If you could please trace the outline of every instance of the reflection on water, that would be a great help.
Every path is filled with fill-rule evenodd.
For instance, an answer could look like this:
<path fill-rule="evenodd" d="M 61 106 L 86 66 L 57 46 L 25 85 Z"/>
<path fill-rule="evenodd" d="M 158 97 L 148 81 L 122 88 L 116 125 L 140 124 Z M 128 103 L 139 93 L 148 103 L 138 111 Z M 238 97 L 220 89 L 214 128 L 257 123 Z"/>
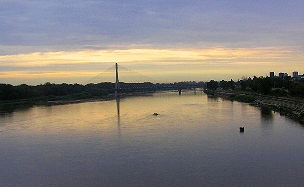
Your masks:
<path fill-rule="evenodd" d="M 45 107 L 35 107 L 22 111 L 15 111 L 10 115 L 0 118 L 0 162 L 1 166 L 0 175 L 0 186 L 302 186 L 304 181 L 303 162 L 304 146 L 301 141 L 304 137 L 304 128 L 296 123 L 272 112 L 242 103 L 226 101 L 221 99 L 208 98 L 201 90 L 182 92 L 164 92 L 156 93 L 151 96 L 141 96 L 121 98 L 111 101 L 104 101 Z M 241 134 L 239 130 L 240 125 L 245 127 L 245 133 Z M 155 117 L 154 112 L 160 114 Z"/>
<path fill-rule="evenodd" d="M 260 110 L 261 108 L 261 116 L 265 118 L 273 118 L 273 113 L 271 109 L 269 107 L 265 106 L 261 106 Z"/>
<path fill-rule="evenodd" d="M 116 105 L 117 109 L 117 123 L 118 133 L 119 143 L 121 140 L 121 131 L 120 116 L 120 97 L 118 97 L 120 96 L 116 97 L 116 103 L 117 107 Z"/>
<path fill-rule="evenodd" d="M 261 114 L 262 125 L 261 123 L 262 128 L 270 130 L 274 129 L 273 128 L 274 119 L 273 112 L 269 107 L 265 106 L 261 106 L 260 108 Z"/>

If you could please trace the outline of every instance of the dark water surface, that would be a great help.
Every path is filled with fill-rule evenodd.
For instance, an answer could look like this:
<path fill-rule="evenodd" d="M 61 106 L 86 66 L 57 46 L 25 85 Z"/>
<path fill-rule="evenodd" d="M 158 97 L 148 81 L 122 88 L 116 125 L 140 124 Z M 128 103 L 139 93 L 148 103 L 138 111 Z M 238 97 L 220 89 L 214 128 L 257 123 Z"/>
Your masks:
<path fill-rule="evenodd" d="M 301 125 L 278 114 L 241 103 L 209 98 L 201 91 L 188 91 L 179 96 L 176 92 L 157 93 L 152 96 L 140 96 L 124 98 L 117 101 L 103 101 L 44 107 L 36 107 L 0 116 L 0 186 L 4 187 L 9 186 L 304 186 L 304 129 Z M 245 127 L 245 133 L 238 132 L 240 125 Z M 154 117 L 154 111 L 160 114 Z"/>

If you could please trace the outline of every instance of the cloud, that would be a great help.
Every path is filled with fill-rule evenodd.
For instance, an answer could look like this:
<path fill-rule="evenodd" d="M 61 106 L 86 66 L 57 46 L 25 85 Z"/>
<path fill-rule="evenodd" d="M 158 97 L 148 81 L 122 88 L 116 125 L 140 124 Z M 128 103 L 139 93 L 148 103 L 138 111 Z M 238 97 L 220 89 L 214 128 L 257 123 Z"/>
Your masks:
<path fill-rule="evenodd" d="M 230 1 L 183 1 L 179 0 L 171 1 L 148 1 L 140 2 L 133 0 L 125 2 L 114 0 L 96 0 L 80 1 L 60 0 L 48 1 L 44 0 L 38 1 L 25 1 L 0 1 L 0 20 L 1 26 L 0 30 L 2 46 L 42 46 L 39 48 L 35 48 L 32 52 L 49 49 L 64 48 L 82 49 L 87 46 L 96 46 L 103 48 L 129 46 L 150 46 L 154 48 L 191 47 L 200 48 L 204 46 L 213 47 L 255 47 L 281 45 L 303 45 L 302 37 L 304 25 L 302 21 L 304 5 L 302 1 L 275 2 L 271 1 L 250 1 L 242 2 L 234 0 Z"/>
<path fill-rule="evenodd" d="M 221 79 L 239 78 L 243 76 L 262 75 L 270 71 L 304 71 L 301 66 L 304 55 L 300 48 L 296 47 L 270 47 L 266 48 L 216 48 L 194 49 L 136 49 L 102 50 L 68 51 L 24 54 L 0 56 L 0 63 L 1 71 L 0 80 L 6 80 L 13 77 L 21 81 L 33 79 L 52 80 L 67 82 L 75 79 L 81 82 L 92 79 L 94 75 L 100 77 L 99 82 L 103 76 L 106 81 L 111 81 L 113 77 L 109 72 L 113 73 L 113 67 L 116 62 L 121 66 L 120 72 L 122 76 L 127 77 L 129 73 L 141 74 L 155 80 L 165 80 L 167 81 L 176 79 L 181 80 L 184 78 L 190 79 L 190 77 L 200 80 L 203 75 L 209 78 L 223 77 Z M 20 79 L 24 77 L 27 79 Z"/>
<path fill-rule="evenodd" d="M 33 79 L 34 75 L 40 79 L 40 75 L 53 80 L 52 73 L 62 76 L 62 80 L 73 81 L 78 72 L 87 72 L 81 77 L 91 75 L 112 66 L 115 62 L 147 74 L 153 74 L 160 77 L 169 74 L 178 79 L 187 78 L 186 73 L 176 72 L 187 72 L 198 79 L 203 78 L 198 74 L 203 74 L 206 78 L 219 76 L 226 77 L 233 75 L 237 77 L 241 74 L 259 74 L 270 69 L 276 71 L 281 69 L 302 71 L 304 35 L 304 2 L 300 0 L 286 1 L 264 1 L 260 0 L 250 1 L 233 0 L 229 1 L 207 1 L 195 0 L 191 1 L 179 0 L 167 1 L 159 0 L 138 2 L 138 0 L 119 1 L 115 0 L 55 0 L 51 1 L 41 0 L 8 1 L 0 0 L 0 72 L 3 79 L 12 75 L 29 77 Z M 13 80 L 8 78 L 4 81 Z"/>
<path fill-rule="evenodd" d="M 278 48 L 272 47 L 267 48 L 217 48 L 195 49 L 127 49 L 105 50 L 95 50 L 73 51 L 50 52 L 40 53 L 33 53 L 13 55 L 0 56 L 0 66 L 31 67 L 47 66 L 52 65 L 60 65 L 64 64 L 69 65 L 100 63 L 104 64 L 115 63 L 140 64 L 151 63 L 156 66 L 159 65 L 179 63 L 181 62 L 186 63 L 188 62 L 193 63 L 200 63 L 209 61 L 230 61 L 232 62 L 239 59 L 245 59 L 253 61 L 260 60 L 289 58 L 295 53 L 299 53 L 300 48 L 288 47 L 282 47 Z"/>

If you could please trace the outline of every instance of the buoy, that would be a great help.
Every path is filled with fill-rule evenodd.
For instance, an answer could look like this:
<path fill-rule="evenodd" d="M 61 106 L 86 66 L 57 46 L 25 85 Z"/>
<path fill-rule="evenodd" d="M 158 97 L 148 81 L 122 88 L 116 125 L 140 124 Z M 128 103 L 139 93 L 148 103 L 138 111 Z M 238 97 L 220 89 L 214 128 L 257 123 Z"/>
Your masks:
<path fill-rule="evenodd" d="M 239 130 L 240 128 L 240 132 L 244 132 L 244 127 L 240 127 Z"/>

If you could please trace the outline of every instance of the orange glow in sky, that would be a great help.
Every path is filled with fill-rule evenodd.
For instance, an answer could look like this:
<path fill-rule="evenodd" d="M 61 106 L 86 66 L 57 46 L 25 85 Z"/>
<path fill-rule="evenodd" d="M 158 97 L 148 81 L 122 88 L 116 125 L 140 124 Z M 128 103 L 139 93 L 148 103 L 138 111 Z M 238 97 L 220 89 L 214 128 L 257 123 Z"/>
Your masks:
<path fill-rule="evenodd" d="M 99 76 L 98 81 L 103 82 L 103 76 L 105 81 L 111 81 L 113 75 L 106 70 L 117 62 L 118 64 L 146 77 L 157 82 L 192 81 L 207 81 L 211 79 L 219 80 L 239 79 L 243 76 L 249 77 L 254 75 L 259 76 L 264 76 L 271 71 L 277 72 L 282 71 L 290 73 L 294 71 L 304 72 L 303 65 L 301 68 L 302 60 L 304 56 L 298 48 L 292 47 L 282 47 L 280 48 L 271 47 L 267 48 L 241 48 L 237 49 L 221 48 L 197 49 L 135 49 L 111 50 L 62 51 L 58 52 L 35 53 L 0 56 L 0 66 L 3 70 L 0 74 L 0 80 L 17 84 L 26 83 L 30 84 L 45 83 L 42 81 L 61 83 L 65 82 L 74 83 L 83 83 L 89 80 L 95 76 Z M 6 67 L 9 70 L 5 71 Z"/>

